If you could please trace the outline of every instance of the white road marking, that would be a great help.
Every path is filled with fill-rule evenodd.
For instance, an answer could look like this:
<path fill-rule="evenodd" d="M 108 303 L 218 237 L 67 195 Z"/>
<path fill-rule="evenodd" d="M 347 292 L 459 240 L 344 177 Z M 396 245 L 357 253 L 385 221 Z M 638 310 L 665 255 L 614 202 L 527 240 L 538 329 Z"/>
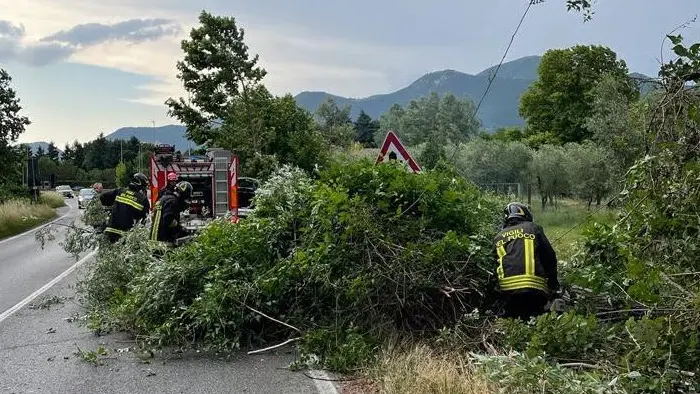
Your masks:
<path fill-rule="evenodd" d="M 32 233 L 37 231 L 45 226 L 52 224 L 64 218 L 70 214 L 73 210 L 73 207 L 67 204 L 66 204 L 69 208 L 68 212 L 67 212 L 63 215 L 60 217 L 42 225 L 40 225 L 34 228 L 6 239 L 0 240 L 0 244 L 7 242 Z"/>
<path fill-rule="evenodd" d="M 0 315 L 0 323 L 28 304 L 40 295 L 47 291 L 54 285 L 66 277 L 86 261 L 93 257 L 98 251 L 94 250 L 73 265 L 36 291 L 12 307 L 1 314 Z"/>
<path fill-rule="evenodd" d="M 310 376 L 317 379 L 312 379 L 319 393 L 320 394 L 337 394 L 339 393 L 330 377 L 325 371 L 319 370 L 310 370 L 309 373 Z"/>

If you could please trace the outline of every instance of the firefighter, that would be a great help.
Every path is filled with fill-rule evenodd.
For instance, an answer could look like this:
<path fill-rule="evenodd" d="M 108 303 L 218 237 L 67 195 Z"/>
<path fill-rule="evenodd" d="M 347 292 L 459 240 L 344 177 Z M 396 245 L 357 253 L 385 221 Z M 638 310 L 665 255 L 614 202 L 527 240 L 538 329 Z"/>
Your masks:
<path fill-rule="evenodd" d="M 178 175 L 174 172 L 169 172 L 167 175 L 167 181 L 166 185 L 163 189 L 159 191 L 159 197 L 166 194 L 172 194 L 178 182 Z"/>
<path fill-rule="evenodd" d="M 531 317 L 544 313 L 546 305 L 560 287 L 557 277 L 557 258 L 554 250 L 544 233 L 542 227 L 533 222 L 533 216 L 528 206 L 517 202 L 511 202 L 504 208 L 504 226 L 494 239 L 494 249 L 498 263 L 497 274 L 501 295 L 505 309 L 504 317 L 527 320 Z"/>
<path fill-rule="evenodd" d="M 151 240 L 173 244 L 179 236 L 184 235 L 185 231 L 180 223 L 180 215 L 188 206 L 187 202 L 191 198 L 193 187 L 189 182 L 183 181 L 176 184 L 173 193 L 165 194 L 159 199 L 155 206 L 151 232 Z"/>
<path fill-rule="evenodd" d="M 112 206 L 110 222 L 104 230 L 110 243 L 115 243 L 128 231 L 132 228 L 137 221 L 146 219 L 149 212 L 149 203 L 145 193 L 148 186 L 148 178 L 144 175 L 136 172 L 133 176 L 128 188 L 119 188 L 104 192 L 100 194 L 100 200 L 103 206 Z"/>

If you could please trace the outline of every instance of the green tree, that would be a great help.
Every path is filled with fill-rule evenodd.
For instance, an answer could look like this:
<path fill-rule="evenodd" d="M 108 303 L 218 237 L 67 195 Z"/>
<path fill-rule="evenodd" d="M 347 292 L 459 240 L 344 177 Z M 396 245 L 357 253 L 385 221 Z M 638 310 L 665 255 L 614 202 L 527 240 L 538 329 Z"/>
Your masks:
<path fill-rule="evenodd" d="M 324 102 L 320 104 L 315 113 L 321 132 L 325 139 L 330 145 L 342 147 L 346 147 L 350 145 L 355 138 L 355 131 L 350 116 L 351 108 L 348 104 L 341 109 L 332 97 L 328 97 Z"/>
<path fill-rule="evenodd" d="M 59 162 L 59 156 L 60 154 L 56 146 L 53 142 L 53 141 L 48 144 L 47 151 L 46 153 L 49 158 L 55 162 Z"/>
<path fill-rule="evenodd" d="M 115 173 L 116 183 L 118 187 L 124 187 L 128 185 L 130 178 L 126 164 L 122 161 L 115 167 Z"/>
<path fill-rule="evenodd" d="M 505 142 L 523 141 L 526 137 L 526 133 L 524 129 L 520 127 L 506 127 L 497 129 L 494 133 L 489 135 L 490 138 L 487 137 L 486 139 L 492 139 Z"/>
<path fill-rule="evenodd" d="M 35 154 L 34 155 L 35 157 L 40 158 L 46 156 L 46 152 L 43 148 L 43 146 L 39 145 L 36 150 Z"/>
<path fill-rule="evenodd" d="M 379 133 L 375 135 L 375 141 L 377 145 L 380 145 L 388 132 L 393 131 L 403 139 L 406 136 L 403 129 L 403 119 L 406 111 L 400 104 L 393 104 L 385 113 L 380 116 L 379 123 Z"/>
<path fill-rule="evenodd" d="M 182 40 L 181 47 L 184 53 L 184 59 L 177 62 L 178 76 L 189 96 L 188 100 L 181 98 L 177 100 L 170 98 L 165 102 L 169 109 L 169 115 L 174 117 L 187 126 L 187 136 L 200 145 L 214 140 L 217 133 L 215 128 L 228 121 L 233 100 L 242 98 L 245 103 L 250 91 L 265 77 L 266 71 L 257 65 L 258 55 L 251 56 L 248 51 L 248 47 L 244 42 L 244 31 L 236 25 L 235 18 L 215 16 L 203 10 L 199 17 L 200 26 L 192 29 L 188 40 Z M 249 118 L 249 124 L 257 120 Z"/>
<path fill-rule="evenodd" d="M 615 167 L 614 154 L 608 149 L 598 145 L 589 140 L 581 144 L 572 143 L 565 146 L 566 152 L 568 159 L 566 163 L 572 192 L 578 197 L 586 201 L 589 208 L 594 200 L 598 206 L 603 199 L 610 195 L 616 186 Z"/>
<path fill-rule="evenodd" d="M 569 172 L 565 169 L 570 168 L 568 154 L 562 146 L 550 145 L 543 145 L 534 153 L 531 169 L 534 180 L 540 195 L 541 200 L 542 210 L 546 209 L 548 202 L 557 207 L 557 198 L 569 192 L 570 186 Z"/>
<path fill-rule="evenodd" d="M 100 170 L 112 167 L 113 168 L 115 164 L 110 163 L 113 153 L 111 149 L 112 144 L 105 138 L 103 133 L 100 133 L 96 139 L 84 145 L 84 156 L 83 167 L 87 170 L 96 169 L 100 169 Z"/>
<path fill-rule="evenodd" d="M 578 45 L 570 48 L 550 50 L 545 53 L 538 68 L 538 80 L 523 93 L 520 100 L 520 114 L 526 121 L 529 128 L 536 133 L 551 133 L 564 143 L 571 142 L 579 142 L 592 138 L 592 133 L 586 126 L 586 120 L 592 115 L 591 93 L 596 84 L 606 75 L 624 83 L 619 85 L 624 89 L 619 92 L 629 100 L 638 96 L 638 91 L 634 85 L 627 83 L 629 79 L 627 66 L 623 60 L 618 60 L 616 53 L 607 47 Z"/>
<path fill-rule="evenodd" d="M 637 158 L 643 154 L 644 146 L 644 138 L 643 131 L 647 124 L 640 124 L 631 118 L 647 112 L 647 105 L 640 104 L 644 110 L 639 112 L 637 104 L 623 93 L 628 90 L 624 82 L 606 74 L 596 85 L 592 90 L 591 94 L 593 98 L 591 115 L 586 121 L 586 127 L 592 133 L 592 137 L 599 145 L 607 147 L 612 150 L 615 160 L 623 170 L 631 166 Z M 653 95 L 642 100 L 646 102 L 653 99 Z"/>
<path fill-rule="evenodd" d="M 507 142 L 499 140 L 491 140 L 475 139 L 464 144 L 456 158 L 456 165 L 469 180 L 477 184 L 482 185 L 497 183 L 520 183 L 525 187 L 529 182 L 529 172 L 534 152 L 524 144 L 520 142 Z"/>
<path fill-rule="evenodd" d="M 21 182 L 21 156 L 19 151 L 11 145 L 25 131 L 25 127 L 31 124 L 28 118 L 20 114 L 22 109 L 20 101 L 11 85 L 12 80 L 10 76 L 5 70 L 0 68 L 0 189 L 7 188 L 9 189 L 10 185 L 16 185 Z"/>
<path fill-rule="evenodd" d="M 425 143 L 429 143 L 443 148 L 451 143 L 457 147 L 478 134 L 481 123 L 474 115 L 475 107 L 472 101 L 467 98 L 459 99 L 450 93 L 445 94 L 442 98 L 434 92 L 428 96 L 410 101 L 404 109 L 395 103 L 380 119 L 380 134 L 383 135 L 390 130 L 395 131 L 406 144 L 414 146 Z"/>
<path fill-rule="evenodd" d="M 458 98 L 450 93 L 446 93 L 440 102 L 437 116 L 437 120 L 441 133 L 445 135 L 446 139 L 456 146 L 458 146 L 473 137 L 476 136 L 481 127 L 481 121 L 475 116 L 476 107 L 473 101 L 468 98 Z"/>
<path fill-rule="evenodd" d="M 355 141 L 368 148 L 375 148 L 377 145 L 375 141 L 376 134 L 380 127 L 379 120 L 374 120 L 362 110 L 354 124 L 355 134 Z"/>

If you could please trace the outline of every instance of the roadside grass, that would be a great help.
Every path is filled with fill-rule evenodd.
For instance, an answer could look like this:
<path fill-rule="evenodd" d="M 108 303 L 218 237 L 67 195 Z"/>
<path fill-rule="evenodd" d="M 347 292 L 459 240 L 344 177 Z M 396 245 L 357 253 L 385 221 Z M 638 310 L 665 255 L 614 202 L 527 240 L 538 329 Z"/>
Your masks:
<path fill-rule="evenodd" d="M 378 392 L 389 394 L 422 394 L 426 393 L 443 394 L 483 394 L 498 393 L 497 388 L 476 372 L 470 361 L 463 355 L 455 353 L 446 353 L 435 350 L 424 344 L 419 344 L 409 347 L 389 348 L 382 353 L 374 377 L 375 387 Z"/>
<path fill-rule="evenodd" d="M 612 223 L 616 220 L 617 210 L 601 207 L 591 206 L 590 211 L 584 202 L 571 199 L 566 199 L 558 201 L 558 210 L 553 207 L 547 207 L 545 211 L 542 210 L 538 200 L 533 197 L 531 208 L 534 216 L 535 222 L 542 226 L 548 238 L 553 245 L 559 259 L 566 260 L 571 257 L 575 250 L 575 244 L 580 239 L 583 229 L 595 223 L 608 224 Z"/>
<path fill-rule="evenodd" d="M 63 197 L 59 194 L 55 192 L 42 192 L 40 196 L 40 203 L 47 205 L 52 208 L 59 208 L 65 206 L 65 201 Z"/>
<path fill-rule="evenodd" d="M 40 204 L 31 204 L 28 199 L 20 199 L 8 201 L 0 205 L 0 239 L 6 238 L 21 233 L 44 223 L 56 217 L 55 207 L 56 208 L 66 205 L 62 196 L 52 192 L 47 193 L 42 193 L 41 197 Z"/>

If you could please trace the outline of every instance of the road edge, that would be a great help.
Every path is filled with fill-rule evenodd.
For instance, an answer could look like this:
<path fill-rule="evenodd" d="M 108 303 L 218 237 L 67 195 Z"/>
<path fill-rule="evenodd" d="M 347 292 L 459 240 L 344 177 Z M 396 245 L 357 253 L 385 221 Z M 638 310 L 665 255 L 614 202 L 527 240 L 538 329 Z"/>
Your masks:
<path fill-rule="evenodd" d="M 325 371 L 321 370 L 310 370 L 309 373 L 319 394 L 339 394 L 339 392 L 333 381 L 330 377 Z"/>
<path fill-rule="evenodd" d="M 50 281 L 24 299 L 7 310 L 0 314 L 0 323 L 1 323 L 8 318 L 42 294 L 69 275 L 85 262 L 93 257 L 97 252 L 97 250 L 93 250 L 70 267 Z"/>

